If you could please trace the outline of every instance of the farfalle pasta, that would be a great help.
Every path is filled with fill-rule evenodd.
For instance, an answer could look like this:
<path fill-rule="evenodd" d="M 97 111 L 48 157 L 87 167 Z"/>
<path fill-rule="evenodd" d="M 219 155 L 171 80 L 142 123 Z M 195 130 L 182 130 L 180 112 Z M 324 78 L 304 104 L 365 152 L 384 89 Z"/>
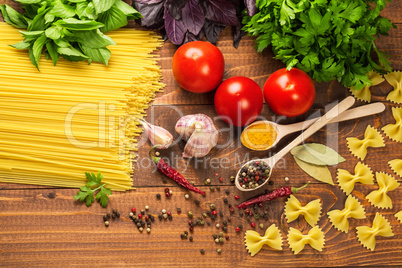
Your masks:
<path fill-rule="evenodd" d="M 400 104 L 402 103 L 402 72 L 400 71 L 395 71 L 384 75 L 384 76 L 388 83 L 392 85 L 394 89 L 393 91 L 392 91 L 388 94 L 386 99 L 392 102 Z"/>
<path fill-rule="evenodd" d="M 351 195 L 349 195 L 345 202 L 345 208 L 342 210 L 334 210 L 330 211 L 327 213 L 330 220 L 334 227 L 340 231 L 347 233 L 348 233 L 349 225 L 348 218 L 362 219 L 366 218 L 364 209 L 363 207 L 357 199 Z"/>
<path fill-rule="evenodd" d="M 367 154 L 367 148 L 370 147 L 384 147 L 385 145 L 384 140 L 380 133 L 374 128 L 369 125 L 366 129 L 364 134 L 364 138 L 361 140 L 357 138 L 353 137 L 348 137 L 347 139 L 347 143 L 350 150 L 352 154 L 359 158 L 359 159 L 364 160 Z"/>
<path fill-rule="evenodd" d="M 392 208 L 392 202 L 391 198 L 387 195 L 388 192 L 394 190 L 400 185 L 395 178 L 394 179 L 391 175 L 381 172 L 377 172 L 376 174 L 376 178 L 379 188 L 378 190 L 375 190 L 368 194 L 366 197 L 373 206 L 380 208 Z"/>
<path fill-rule="evenodd" d="M 373 222 L 373 226 L 372 227 L 362 226 L 356 227 L 357 231 L 357 236 L 359 241 L 363 246 L 372 251 L 374 251 L 376 243 L 376 241 L 375 237 L 378 236 L 389 237 L 394 235 L 390 224 L 384 217 L 377 212 Z"/>
<path fill-rule="evenodd" d="M 379 73 L 372 71 L 367 74 L 369 78 L 371 81 L 371 85 L 368 85 L 363 88 L 364 89 L 359 90 L 355 90 L 354 87 L 351 87 L 350 90 L 351 94 L 356 98 L 362 101 L 371 102 L 371 96 L 370 87 L 373 86 L 377 85 L 383 82 L 385 80 L 384 79 Z"/>
<path fill-rule="evenodd" d="M 382 129 L 387 136 L 391 139 L 397 142 L 402 142 L 402 107 L 396 108 L 398 107 L 392 107 L 392 113 L 394 118 L 396 122 L 395 124 L 389 124 L 383 127 Z"/>
<path fill-rule="evenodd" d="M 281 234 L 278 228 L 275 224 L 272 224 L 266 231 L 264 236 L 260 236 L 256 231 L 251 230 L 247 230 L 245 233 L 245 245 L 248 251 L 251 255 L 252 256 L 256 255 L 261 249 L 263 245 L 266 245 L 274 249 L 281 250 L 282 250 L 282 245 L 283 243 Z"/>
<path fill-rule="evenodd" d="M 337 176 L 338 181 L 340 188 L 344 191 L 346 195 L 348 195 L 353 191 L 355 183 L 359 182 L 359 183 L 371 185 L 374 184 L 374 175 L 371 170 L 368 166 L 360 162 L 358 162 L 355 167 L 354 170 L 355 174 L 354 175 L 350 174 L 347 170 L 342 169 L 338 169 Z"/>
<path fill-rule="evenodd" d="M 301 250 L 303 250 L 306 244 L 308 244 L 313 248 L 319 251 L 322 251 L 324 247 L 325 241 L 324 234 L 322 230 L 317 226 L 315 226 L 309 231 L 307 235 L 303 235 L 300 231 L 294 228 L 290 227 L 288 235 L 288 240 L 289 246 L 294 253 L 294 254 L 298 254 Z"/>
<path fill-rule="evenodd" d="M 395 216 L 402 224 L 402 211 L 400 211 L 396 213 Z"/>
<path fill-rule="evenodd" d="M 313 227 L 316 225 L 319 220 L 321 213 L 321 203 L 319 199 L 314 200 L 310 202 L 305 206 L 302 206 L 297 198 L 293 195 L 291 195 L 286 203 L 285 208 L 285 215 L 288 223 L 289 223 L 295 220 L 300 216 L 298 215 L 303 215 L 303 216 L 308 223 Z"/>
<path fill-rule="evenodd" d="M 388 163 L 391 168 L 395 173 L 401 177 L 402 177 L 402 159 L 395 159 L 388 162 Z"/>

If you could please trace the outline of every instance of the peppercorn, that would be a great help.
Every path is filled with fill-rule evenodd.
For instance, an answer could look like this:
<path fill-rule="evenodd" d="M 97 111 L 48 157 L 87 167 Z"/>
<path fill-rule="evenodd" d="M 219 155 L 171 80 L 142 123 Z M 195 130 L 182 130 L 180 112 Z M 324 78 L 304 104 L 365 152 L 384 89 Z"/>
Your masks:
<path fill-rule="evenodd" d="M 215 226 L 217 226 L 215 227 L 219 229 L 220 228 L 220 224 L 218 222 Z"/>
<path fill-rule="evenodd" d="M 139 213 L 138 218 L 141 219 L 143 215 L 141 213 L 140 215 Z"/>
<path fill-rule="evenodd" d="M 225 236 L 225 239 L 228 240 L 229 240 L 229 236 Z"/>
<path fill-rule="evenodd" d="M 206 254 L 205 253 L 204 249 L 200 249 L 200 253 L 202 254 Z"/>
<path fill-rule="evenodd" d="M 257 219 L 259 219 L 259 214 L 257 213 L 258 214 L 254 214 L 254 218 Z"/>
<path fill-rule="evenodd" d="M 243 225 L 239 225 L 239 228 L 242 229 L 243 229 Z"/>
<path fill-rule="evenodd" d="M 206 213 L 202 213 L 203 218 L 206 218 L 207 216 L 207 214 Z"/>
<path fill-rule="evenodd" d="M 220 237 L 219 240 L 220 243 L 223 243 L 224 242 L 224 238 L 222 237 Z"/>
<path fill-rule="evenodd" d="M 147 228 L 147 232 L 150 233 L 151 232 L 151 228 Z"/>
<path fill-rule="evenodd" d="M 147 211 L 149 210 L 149 206 L 147 204 L 145 207 L 146 212 Z"/>
<path fill-rule="evenodd" d="M 214 239 L 218 238 L 218 235 L 214 234 L 212 235 Z"/>
<path fill-rule="evenodd" d="M 137 224 L 137 227 L 141 227 L 141 222 L 137 222 L 136 226 Z"/>
<path fill-rule="evenodd" d="M 223 221 L 222 224 L 225 226 L 227 226 L 227 221 Z"/>
<path fill-rule="evenodd" d="M 143 232 L 143 228 L 141 227 L 140 227 L 137 229 L 141 232 Z"/>
<path fill-rule="evenodd" d="M 219 232 L 218 235 L 219 237 L 223 237 L 223 233 L 221 232 Z"/>
<path fill-rule="evenodd" d="M 226 205 L 228 203 L 228 199 L 226 198 L 223 199 L 223 200 Z"/>
<path fill-rule="evenodd" d="M 191 236 L 189 236 L 189 241 L 192 242 L 193 242 L 193 237 Z"/>
<path fill-rule="evenodd" d="M 238 198 L 239 200 L 239 196 L 237 195 L 233 197 L 237 200 Z"/>
<path fill-rule="evenodd" d="M 230 193 L 229 189 L 226 189 L 225 191 L 226 195 L 229 195 Z"/>
<path fill-rule="evenodd" d="M 264 226 L 262 223 L 261 224 L 260 222 L 259 226 L 262 230 Z"/>
<path fill-rule="evenodd" d="M 225 226 L 223 226 L 222 229 L 224 232 L 227 232 L 227 227 Z"/>
<path fill-rule="evenodd" d="M 209 218 L 213 221 L 216 219 L 214 218 L 216 217 L 212 216 Z"/>
<path fill-rule="evenodd" d="M 173 216 L 172 218 L 172 215 L 168 215 L 168 219 L 171 220 L 172 220 Z"/>
<path fill-rule="evenodd" d="M 269 185 L 273 185 L 275 183 L 271 180 L 269 181 L 268 182 Z"/>
<path fill-rule="evenodd" d="M 191 217 L 189 218 L 193 217 L 193 212 L 192 211 L 188 211 L 188 217 Z"/>
<path fill-rule="evenodd" d="M 136 212 L 136 208 L 131 208 L 131 212 L 135 214 Z M 110 218 L 110 213 L 109 216 Z"/>
<path fill-rule="evenodd" d="M 141 225 L 143 228 L 146 224 L 144 221 L 141 221 Z"/>
<path fill-rule="evenodd" d="M 185 199 L 189 199 L 189 194 L 186 194 L 184 195 Z"/>
<path fill-rule="evenodd" d="M 195 205 L 199 206 L 200 205 L 200 201 L 196 200 L 194 200 Z"/>
<path fill-rule="evenodd" d="M 243 212 L 241 211 L 239 211 L 239 216 L 242 217 L 243 217 Z"/>
<path fill-rule="evenodd" d="M 150 218 L 153 223 L 155 218 L 153 215 L 150 215 Z"/>
<path fill-rule="evenodd" d="M 191 232 L 194 230 L 194 227 L 190 226 L 189 229 Z"/>
<path fill-rule="evenodd" d="M 240 232 L 240 228 L 238 227 L 236 227 L 235 230 L 236 232 Z"/>
<path fill-rule="evenodd" d="M 216 190 L 220 191 L 221 187 L 220 189 L 220 186 L 216 186 Z"/>
<path fill-rule="evenodd" d="M 215 204 L 210 204 L 211 211 L 212 210 L 216 209 L 215 208 Z"/>
<path fill-rule="evenodd" d="M 108 219 L 106 215 L 104 215 L 103 218 L 104 221 L 106 222 Z"/>
<path fill-rule="evenodd" d="M 205 223 L 202 219 L 200 222 L 201 225 L 204 225 Z"/>
<path fill-rule="evenodd" d="M 145 214 L 145 210 L 141 210 L 141 214 L 144 215 Z"/>
<path fill-rule="evenodd" d="M 230 217 L 228 217 L 227 220 L 229 222 L 231 222 L 232 221 Z"/>
<path fill-rule="evenodd" d="M 213 186 L 211 186 L 210 189 L 211 192 L 214 192 L 215 191 L 215 187 Z"/>
<path fill-rule="evenodd" d="M 216 238 L 215 241 L 215 243 L 219 243 L 219 238 Z"/>
<path fill-rule="evenodd" d="M 219 215 L 222 219 L 223 215 L 223 212 L 221 211 L 219 211 Z"/>
<path fill-rule="evenodd" d="M 219 179 L 219 182 L 223 182 L 223 178 L 221 176 Z"/>
<path fill-rule="evenodd" d="M 210 184 L 211 182 L 211 180 L 210 179 L 206 179 L 207 184 Z"/>
<path fill-rule="evenodd" d="M 161 221 L 163 216 L 162 215 L 162 214 L 158 214 L 158 217 Z"/>
<path fill-rule="evenodd" d="M 220 249 L 218 249 L 216 250 L 218 254 L 221 254 L 222 250 Z"/>
<path fill-rule="evenodd" d="M 193 221 L 191 220 L 189 220 L 188 223 L 189 226 L 193 226 Z"/>
<path fill-rule="evenodd" d="M 166 214 L 164 214 L 162 215 L 164 219 L 167 219 L 168 217 L 168 215 Z"/>
<path fill-rule="evenodd" d="M 170 215 L 171 217 L 172 214 L 169 210 L 166 214 L 169 216 Z"/>
<path fill-rule="evenodd" d="M 234 183 L 235 181 L 235 177 L 234 176 L 230 176 L 230 182 Z"/>
<path fill-rule="evenodd" d="M 181 214 L 181 208 L 177 208 L 176 211 L 177 209 L 177 214 Z"/>
<path fill-rule="evenodd" d="M 254 228 L 256 224 L 253 222 L 251 222 L 251 227 L 253 227 Z"/>
<path fill-rule="evenodd" d="M 162 211 L 162 214 L 164 214 L 166 213 L 166 209 L 162 209 L 161 213 Z"/>
<path fill-rule="evenodd" d="M 162 180 L 165 185 L 167 183 L 167 179 L 163 178 Z"/>
<path fill-rule="evenodd" d="M 229 208 L 230 212 L 233 213 L 234 211 L 234 207 L 233 206 Z"/>
<path fill-rule="evenodd" d="M 168 191 L 166 194 L 165 192 L 165 195 L 168 199 L 170 197 L 170 193 Z"/>
<path fill-rule="evenodd" d="M 109 221 L 105 221 L 104 223 L 107 228 L 109 225 Z"/>
<path fill-rule="evenodd" d="M 217 211 L 215 210 L 214 210 L 210 213 L 214 216 L 218 215 L 217 214 Z"/>

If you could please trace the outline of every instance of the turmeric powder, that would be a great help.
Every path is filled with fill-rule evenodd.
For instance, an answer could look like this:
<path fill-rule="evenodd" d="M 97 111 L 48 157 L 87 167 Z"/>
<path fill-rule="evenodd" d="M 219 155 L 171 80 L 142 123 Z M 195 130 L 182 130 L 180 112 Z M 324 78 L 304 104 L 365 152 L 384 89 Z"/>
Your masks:
<path fill-rule="evenodd" d="M 271 147 L 275 143 L 277 136 L 277 132 L 271 124 L 262 121 L 254 124 L 248 127 L 242 132 L 241 137 L 241 143 L 246 147 L 253 150 L 265 150 Z"/>

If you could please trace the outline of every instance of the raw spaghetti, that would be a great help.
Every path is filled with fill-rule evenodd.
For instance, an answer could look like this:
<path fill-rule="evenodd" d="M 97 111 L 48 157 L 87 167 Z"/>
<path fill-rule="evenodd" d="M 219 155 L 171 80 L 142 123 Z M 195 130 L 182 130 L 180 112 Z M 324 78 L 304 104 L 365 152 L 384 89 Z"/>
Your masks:
<path fill-rule="evenodd" d="M 152 32 L 132 29 L 120 29 L 108 34 L 118 45 L 107 47 L 113 52 L 108 67 L 98 63 L 72 62 L 60 59 L 56 66 L 42 56 L 40 64 L 41 68 L 39 73 L 31 63 L 27 51 L 18 50 L 8 46 L 22 40 L 21 34 L 14 28 L 4 23 L 0 24 L 0 182 L 6 182 L 66 187 L 79 187 L 85 184 L 85 172 L 96 172 L 101 171 L 108 186 L 114 190 L 126 190 L 132 188 L 132 163 L 136 149 L 136 138 L 142 131 L 138 124 L 155 93 L 163 88 L 160 69 L 152 52 L 162 45 L 159 36 Z"/>

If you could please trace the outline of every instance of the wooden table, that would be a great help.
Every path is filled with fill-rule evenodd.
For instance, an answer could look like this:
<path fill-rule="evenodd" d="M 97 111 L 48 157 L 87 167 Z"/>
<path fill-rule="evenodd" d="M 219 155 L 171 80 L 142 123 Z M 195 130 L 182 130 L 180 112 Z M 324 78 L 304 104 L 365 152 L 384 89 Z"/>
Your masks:
<path fill-rule="evenodd" d="M 88 267 L 95 266 L 137 266 L 142 265 L 164 267 L 170 266 L 201 267 L 241 267 L 327 266 L 402 266 L 402 226 L 393 215 L 402 209 L 402 186 L 390 193 L 394 205 L 394 209 L 376 209 L 364 197 L 377 187 L 358 184 L 352 194 L 359 199 L 366 211 L 367 218 L 363 220 L 350 219 L 350 232 L 346 234 L 338 231 L 331 225 L 326 214 L 330 210 L 343 208 L 346 197 L 338 185 L 332 186 L 315 181 L 297 167 L 291 155 L 287 155 L 272 177 L 273 185 L 267 185 L 261 192 L 288 185 L 299 186 L 312 179 L 313 184 L 296 196 L 304 203 L 319 198 L 323 205 L 322 216 L 318 224 L 325 234 L 325 248 L 321 253 L 307 246 L 298 256 L 293 254 L 284 240 L 284 251 L 276 251 L 265 247 L 253 258 L 246 251 L 243 240 L 244 231 L 252 228 L 245 216 L 240 217 L 237 210 L 232 215 L 222 198 L 227 197 L 230 204 L 235 205 L 252 195 L 239 193 L 229 180 L 243 161 L 255 157 L 262 157 L 277 152 L 298 134 L 288 136 L 270 152 L 254 153 L 242 147 L 239 141 L 240 129 L 230 129 L 222 120 L 215 121 L 222 132 L 219 144 L 226 144 L 223 149 L 215 149 L 205 158 L 187 161 L 180 156 L 185 144 L 180 142 L 167 151 L 161 151 L 162 156 L 168 158 L 179 171 L 207 193 L 205 199 L 193 193 L 188 201 L 184 197 L 186 191 L 170 181 L 163 183 L 163 176 L 153 169 L 147 156 L 150 145 L 143 136 L 139 143 L 139 155 L 134 177 L 134 185 L 138 190 L 114 193 L 106 210 L 95 204 L 88 208 L 72 198 L 77 189 L 23 185 L 0 183 L 0 265 L 10 267 L 28 266 L 33 267 L 66 266 Z M 203 94 L 192 94 L 179 88 L 172 77 L 171 62 L 176 47 L 168 41 L 159 52 L 165 86 L 164 93 L 159 93 L 148 112 L 148 120 L 164 127 L 175 134 L 174 126 L 181 114 L 205 113 L 215 119 L 216 115 L 213 105 L 213 93 Z M 346 145 L 346 137 L 355 136 L 361 138 L 368 124 L 378 128 L 393 122 L 391 107 L 398 105 L 385 101 L 385 97 L 392 88 L 386 81 L 372 88 L 373 101 L 383 101 L 387 107 L 385 113 L 352 121 L 329 125 L 307 140 L 326 144 L 338 151 L 347 161 L 329 169 L 335 181 L 338 167 L 352 172 L 358 159 L 350 154 Z M 224 55 L 226 63 L 225 78 L 238 75 L 248 76 L 262 86 L 269 75 L 284 65 L 273 59 L 270 49 L 258 54 L 253 48 L 254 40 L 245 36 L 237 50 L 233 48 L 230 31 L 225 31 L 217 43 Z M 381 13 L 397 24 L 398 29 L 391 29 L 389 37 L 381 37 L 377 46 L 392 56 L 393 69 L 402 69 L 402 19 L 400 15 L 402 7 L 399 1 L 395 0 Z M 290 119 L 284 119 L 275 115 L 265 105 L 262 114 L 265 118 L 282 123 L 290 123 L 303 120 L 315 110 L 324 110 L 327 105 L 344 98 L 350 93 L 337 82 L 316 84 L 317 96 L 312 109 L 306 115 Z M 378 237 L 375 252 L 368 251 L 357 241 L 355 227 L 361 225 L 371 226 L 376 211 L 390 220 L 395 236 L 387 238 Z M 264 229 L 255 228 L 261 235 L 272 223 L 280 227 L 284 239 L 290 226 L 307 233 L 310 228 L 302 217 L 288 225 L 284 217 L 285 198 L 269 202 L 268 220 L 261 219 L 253 221 L 264 224 Z M 392 174 L 401 181 L 386 164 L 390 159 L 401 158 L 402 144 L 394 142 L 385 137 L 386 147 L 370 149 L 367 158 L 363 161 L 375 171 L 382 171 Z M 153 223 L 151 234 L 140 233 L 128 217 L 131 208 L 143 209 L 147 204 L 154 215 L 165 209 L 173 213 L 173 220 L 157 220 Z M 197 215 L 207 211 L 211 202 L 225 215 L 209 225 L 196 227 L 192 235 L 195 241 L 182 240 L 179 235 L 188 229 L 188 210 Z M 216 245 L 212 236 L 219 232 L 214 226 L 229 217 L 228 232 L 229 240 Z M 108 229 L 103 225 L 102 215 L 116 208 L 121 214 L 121 219 L 112 220 Z M 214 186 L 220 186 L 220 191 L 211 192 L 204 182 L 208 177 Z M 165 186 L 174 191 L 170 199 L 163 195 Z M 243 231 L 236 233 L 234 228 L 242 223 Z M 156 199 L 157 192 L 162 195 L 161 201 Z M 179 216 L 176 210 L 178 206 L 183 211 Z M 221 255 L 216 252 L 217 248 L 223 249 Z M 205 249 L 205 254 L 201 255 L 199 249 Z M 194 200 L 201 201 L 198 207 Z M 239 194 L 239 201 L 233 198 Z M 358 101 L 356 106 L 363 104 Z M 289 182 L 284 181 L 289 176 Z"/>

